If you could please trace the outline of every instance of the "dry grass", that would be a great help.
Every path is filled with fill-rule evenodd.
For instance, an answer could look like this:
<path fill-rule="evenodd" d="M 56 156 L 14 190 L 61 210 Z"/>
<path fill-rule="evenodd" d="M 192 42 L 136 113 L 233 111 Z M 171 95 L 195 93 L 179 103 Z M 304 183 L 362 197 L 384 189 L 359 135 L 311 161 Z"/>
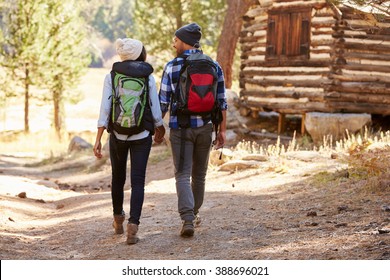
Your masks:
<path fill-rule="evenodd" d="M 235 157 L 241 157 L 245 155 L 252 154 L 259 154 L 269 156 L 279 156 L 287 152 L 292 151 L 297 151 L 301 149 L 297 142 L 295 132 L 293 138 L 287 145 L 281 144 L 280 138 L 278 138 L 274 144 L 262 145 L 252 141 L 242 141 L 237 144 L 234 150 L 237 156 Z"/>
<path fill-rule="evenodd" d="M 43 131 L 32 133 L 26 134 L 22 132 L 18 131 L 8 131 L 6 132 L 1 132 L 0 149 L 0 154 L 10 155 L 24 157 L 31 157 L 44 158 L 56 156 L 63 154 L 67 151 L 67 144 L 68 138 L 64 137 L 62 141 L 58 141 L 56 136 L 54 132 Z"/>
<path fill-rule="evenodd" d="M 328 151 L 333 151 L 341 155 L 341 160 L 348 164 L 348 168 L 332 174 L 318 174 L 317 181 L 322 184 L 326 185 L 337 184 L 341 184 L 345 183 L 359 185 L 360 189 L 363 193 L 382 192 L 388 192 L 390 189 L 390 131 L 374 133 L 365 128 L 362 133 L 354 135 L 348 134 L 346 138 L 337 142 L 335 147 L 330 147 L 331 139 L 327 138 L 330 141 L 325 141 L 321 149 Z"/>
<path fill-rule="evenodd" d="M 318 148 L 313 146 L 311 150 L 329 154 L 337 154 L 340 160 L 348 164 L 348 168 L 334 173 L 322 172 L 316 175 L 313 180 L 316 185 L 329 186 L 343 184 L 360 184 L 362 192 L 384 192 L 390 190 L 390 131 L 384 132 L 373 132 L 365 128 L 362 133 L 354 135 L 347 133 L 347 137 L 339 141 L 332 145 L 333 141 L 331 136 L 324 137 L 323 144 Z M 234 158 L 241 158 L 246 155 L 255 153 L 275 157 L 279 157 L 287 152 L 302 150 L 294 134 L 293 140 L 286 145 L 281 144 L 279 138 L 275 144 L 262 146 L 254 142 L 245 141 L 238 143 L 234 151 Z"/>
<path fill-rule="evenodd" d="M 58 138 L 55 132 L 51 130 L 46 131 L 40 131 L 27 134 L 21 131 L 12 131 L 0 132 L 0 154 L 17 156 L 18 157 L 31 157 L 43 159 L 64 156 L 68 153 L 68 147 L 71 140 L 76 134 L 88 142 L 92 144 L 94 143 L 95 133 L 90 131 L 86 131 L 73 133 L 63 133 L 60 140 Z"/>
<path fill-rule="evenodd" d="M 103 82 L 105 75 L 110 71 L 106 69 L 89 69 L 76 90 L 82 100 L 76 104 L 66 104 L 65 107 L 67 132 L 64 132 L 60 141 L 52 130 L 51 126 L 52 112 L 51 104 L 42 105 L 38 100 L 32 99 L 30 106 L 30 114 L 29 116 L 31 133 L 25 134 L 21 131 L 23 128 L 23 104 L 13 99 L 8 100 L 4 107 L 1 108 L 0 123 L 0 154 L 4 154 L 16 156 L 47 158 L 51 158 L 67 154 L 68 145 L 72 137 L 76 135 L 80 136 L 90 143 L 94 143 L 94 139 L 96 131 L 96 124 L 99 113 Z"/>

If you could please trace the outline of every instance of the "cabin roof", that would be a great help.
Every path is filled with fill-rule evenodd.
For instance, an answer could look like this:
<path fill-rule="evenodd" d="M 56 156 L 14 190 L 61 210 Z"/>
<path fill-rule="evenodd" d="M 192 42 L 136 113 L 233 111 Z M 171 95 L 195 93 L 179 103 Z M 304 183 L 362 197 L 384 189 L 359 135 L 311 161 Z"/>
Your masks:
<path fill-rule="evenodd" d="M 390 16 L 390 1 L 371 1 L 368 3 L 363 5 L 359 5 L 353 1 L 349 0 L 344 0 L 343 2 L 342 0 L 342 5 L 358 10 L 362 12 L 367 13 L 381 15 Z"/>

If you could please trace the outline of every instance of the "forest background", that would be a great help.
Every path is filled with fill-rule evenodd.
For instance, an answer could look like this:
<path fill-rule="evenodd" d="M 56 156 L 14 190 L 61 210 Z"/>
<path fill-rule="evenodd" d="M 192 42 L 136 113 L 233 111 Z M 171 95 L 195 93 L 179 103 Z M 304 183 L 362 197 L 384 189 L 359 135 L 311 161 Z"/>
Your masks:
<path fill-rule="evenodd" d="M 13 128 L 5 127 L 6 120 L 15 117 L 7 109 L 12 103 L 24 104 L 24 133 L 30 132 L 30 106 L 52 105 L 52 121 L 50 125 L 59 140 L 66 134 L 65 115 L 65 104 L 83 101 L 83 95 L 77 88 L 88 70 L 94 68 L 109 68 L 117 60 L 114 43 L 117 38 L 131 37 L 143 41 L 148 53 L 148 60 L 154 67 L 157 80 L 161 74 L 163 66 L 174 54 L 171 42 L 176 29 L 190 22 L 198 22 L 203 28 L 202 49 L 215 59 L 219 60 L 225 72 L 227 87 L 231 87 L 233 78 L 232 67 L 235 56 L 238 70 L 239 60 L 236 55 L 236 46 L 241 25 L 241 17 L 253 0 L 230 1 L 226 0 L 203 0 L 199 1 L 185 0 L 165 0 L 157 2 L 150 0 L 113 0 L 66 1 L 44 0 L 31 1 L 27 0 L 0 1 L 0 107 L 2 112 L 0 116 L 5 131 Z M 231 14 L 230 19 L 224 28 L 224 20 L 227 13 Z M 223 28 L 226 34 L 221 36 Z M 230 27 L 235 24 L 235 31 Z"/>
<path fill-rule="evenodd" d="M 7 1 L 1 0 L 0 5 L 0 120 L 4 126 L 1 130 L 10 130 L 5 126 L 6 120 L 14 117 L 7 109 L 12 103 L 23 104 L 24 110 L 24 133 L 30 132 L 30 107 L 32 102 L 34 106 L 52 104 L 52 121 L 49 126 L 54 130 L 59 141 L 66 132 L 64 103 L 76 103 L 83 100 L 83 95 L 77 88 L 89 68 L 109 68 L 119 58 L 115 56 L 114 42 L 117 38 L 132 37 L 143 41 L 148 53 L 148 61 L 154 66 L 157 79 L 161 74 L 163 65 L 175 55 L 172 46 L 172 38 L 175 31 L 181 26 L 190 22 L 196 22 L 202 26 L 202 50 L 218 61 L 224 71 L 226 87 L 231 88 L 238 83 L 240 52 L 238 41 L 243 16 L 252 4 L 259 1 L 254 0 L 162 0 L 157 2 L 153 0 L 90 0 L 86 1 L 24 0 Z M 369 1 L 355 0 L 347 0 L 362 4 Z"/>
<path fill-rule="evenodd" d="M 227 87 L 235 90 L 240 62 L 238 39 L 242 17 L 252 0 L 197 0 L 115 0 L 64 1 L 52 0 L 0 0 L 0 209 L 1 259 L 306 259 L 390 259 L 390 208 L 389 201 L 390 171 L 390 132 L 370 135 L 369 131 L 361 137 L 353 135 L 333 146 L 328 141 L 316 150 L 300 150 L 306 138 L 292 139 L 286 149 L 276 138 L 264 140 L 265 148 L 257 143 L 244 142 L 224 149 L 223 162 L 215 160 L 208 173 L 208 197 L 204 209 L 205 222 L 191 243 L 181 241 L 177 233 L 176 198 L 171 160 L 167 146 L 154 146 L 148 167 L 148 192 L 142 234 L 144 241 L 133 251 L 124 246 L 120 237 L 113 236 L 111 227 L 110 168 L 109 161 L 96 161 L 89 147 L 85 153 L 69 153 L 68 146 L 70 138 L 76 134 L 91 143 L 94 139 L 104 77 L 116 59 L 114 44 L 116 38 L 133 37 L 143 41 L 148 52 L 148 60 L 154 67 L 157 82 L 165 63 L 175 55 L 171 44 L 174 31 L 182 25 L 196 20 L 203 28 L 202 49 L 220 63 L 224 71 Z M 235 115 L 227 118 L 230 125 L 240 117 Z M 273 125 L 268 118 L 266 124 Z"/>

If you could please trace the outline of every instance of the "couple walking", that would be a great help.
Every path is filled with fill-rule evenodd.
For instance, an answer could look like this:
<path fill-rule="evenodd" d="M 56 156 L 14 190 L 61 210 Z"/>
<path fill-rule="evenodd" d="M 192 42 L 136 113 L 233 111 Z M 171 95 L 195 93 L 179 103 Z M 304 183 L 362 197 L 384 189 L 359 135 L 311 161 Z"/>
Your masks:
<path fill-rule="evenodd" d="M 124 186 L 126 178 L 127 161 L 129 150 L 131 165 L 130 169 L 131 188 L 130 209 L 127 227 L 127 244 L 136 244 L 139 239 L 137 235 L 144 198 L 145 176 L 147 163 L 153 140 L 152 136 L 154 133 L 154 142 L 158 144 L 162 143 L 165 133 L 163 122 L 164 115 L 169 111 L 170 142 L 172 151 L 178 201 L 178 209 L 182 222 L 180 235 L 184 237 L 190 237 L 194 235 L 194 224 L 200 224 L 199 210 L 202 205 L 205 191 L 205 181 L 212 140 L 213 123 L 211 114 L 190 114 L 185 126 L 177 109 L 177 97 L 180 85 L 181 71 L 190 56 L 203 53 L 200 47 L 201 28 L 197 23 L 192 23 L 179 28 L 175 33 L 173 43 L 177 56 L 166 64 L 163 72 L 159 94 L 158 95 L 152 66 L 146 62 L 146 49 L 140 41 L 128 38 L 116 40 L 116 48 L 122 62 L 115 62 L 112 69 L 132 77 L 145 77 L 148 103 L 145 110 L 150 112 L 149 122 L 145 120 L 145 125 L 141 131 L 130 135 L 118 132 L 111 122 L 115 100 L 113 96 L 115 89 L 114 83 L 115 77 L 109 73 L 105 78 L 96 138 L 93 150 L 96 157 L 101 159 L 101 138 L 106 128 L 110 133 L 109 144 L 112 173 L 111 192 L 114 218 L 113 225 L 116 234 L 124 233 L 125 212 L 123 208 L 124 192 Z M 226 118 L 227 107 L 223 73 L 217 62 L 211 61 L 215 68 L 216 84 L 214 89 L 221 114 L 220 127 L 214 143 L 217 150 L 225 144 Z"/>

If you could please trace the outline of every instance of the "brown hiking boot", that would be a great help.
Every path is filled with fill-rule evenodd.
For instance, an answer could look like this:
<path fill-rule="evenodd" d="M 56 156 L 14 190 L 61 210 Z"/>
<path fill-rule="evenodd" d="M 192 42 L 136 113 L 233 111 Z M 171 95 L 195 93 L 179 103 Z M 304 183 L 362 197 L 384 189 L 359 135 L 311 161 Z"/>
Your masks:
<path fill-rule="evenodd" d="M 194 234 L 194 226 L 192 221 L 183 221 L 182 229 L 181 230 L 180 235 L 183 237 L 192 237 Z"/>
<path fill-rule="evenodd" d="M 123 234 L 124 232 L 123 223 L 125 219 L 125 215 L 123 214 L 121 215 L 114 215 L 114 220 L 112 226 L 113 224 L 114 229 L 116 234 Z"/>
<path fill-rule="evenodd" d="M 130 245 L 132 244 L 136 244 L 139 240 L 139 239 L 136 234 L 137 234 L 138 230 L 138 225 L 132 223 L 128 223 L 127 226 L 127 238 L 126 243 Z"/>

